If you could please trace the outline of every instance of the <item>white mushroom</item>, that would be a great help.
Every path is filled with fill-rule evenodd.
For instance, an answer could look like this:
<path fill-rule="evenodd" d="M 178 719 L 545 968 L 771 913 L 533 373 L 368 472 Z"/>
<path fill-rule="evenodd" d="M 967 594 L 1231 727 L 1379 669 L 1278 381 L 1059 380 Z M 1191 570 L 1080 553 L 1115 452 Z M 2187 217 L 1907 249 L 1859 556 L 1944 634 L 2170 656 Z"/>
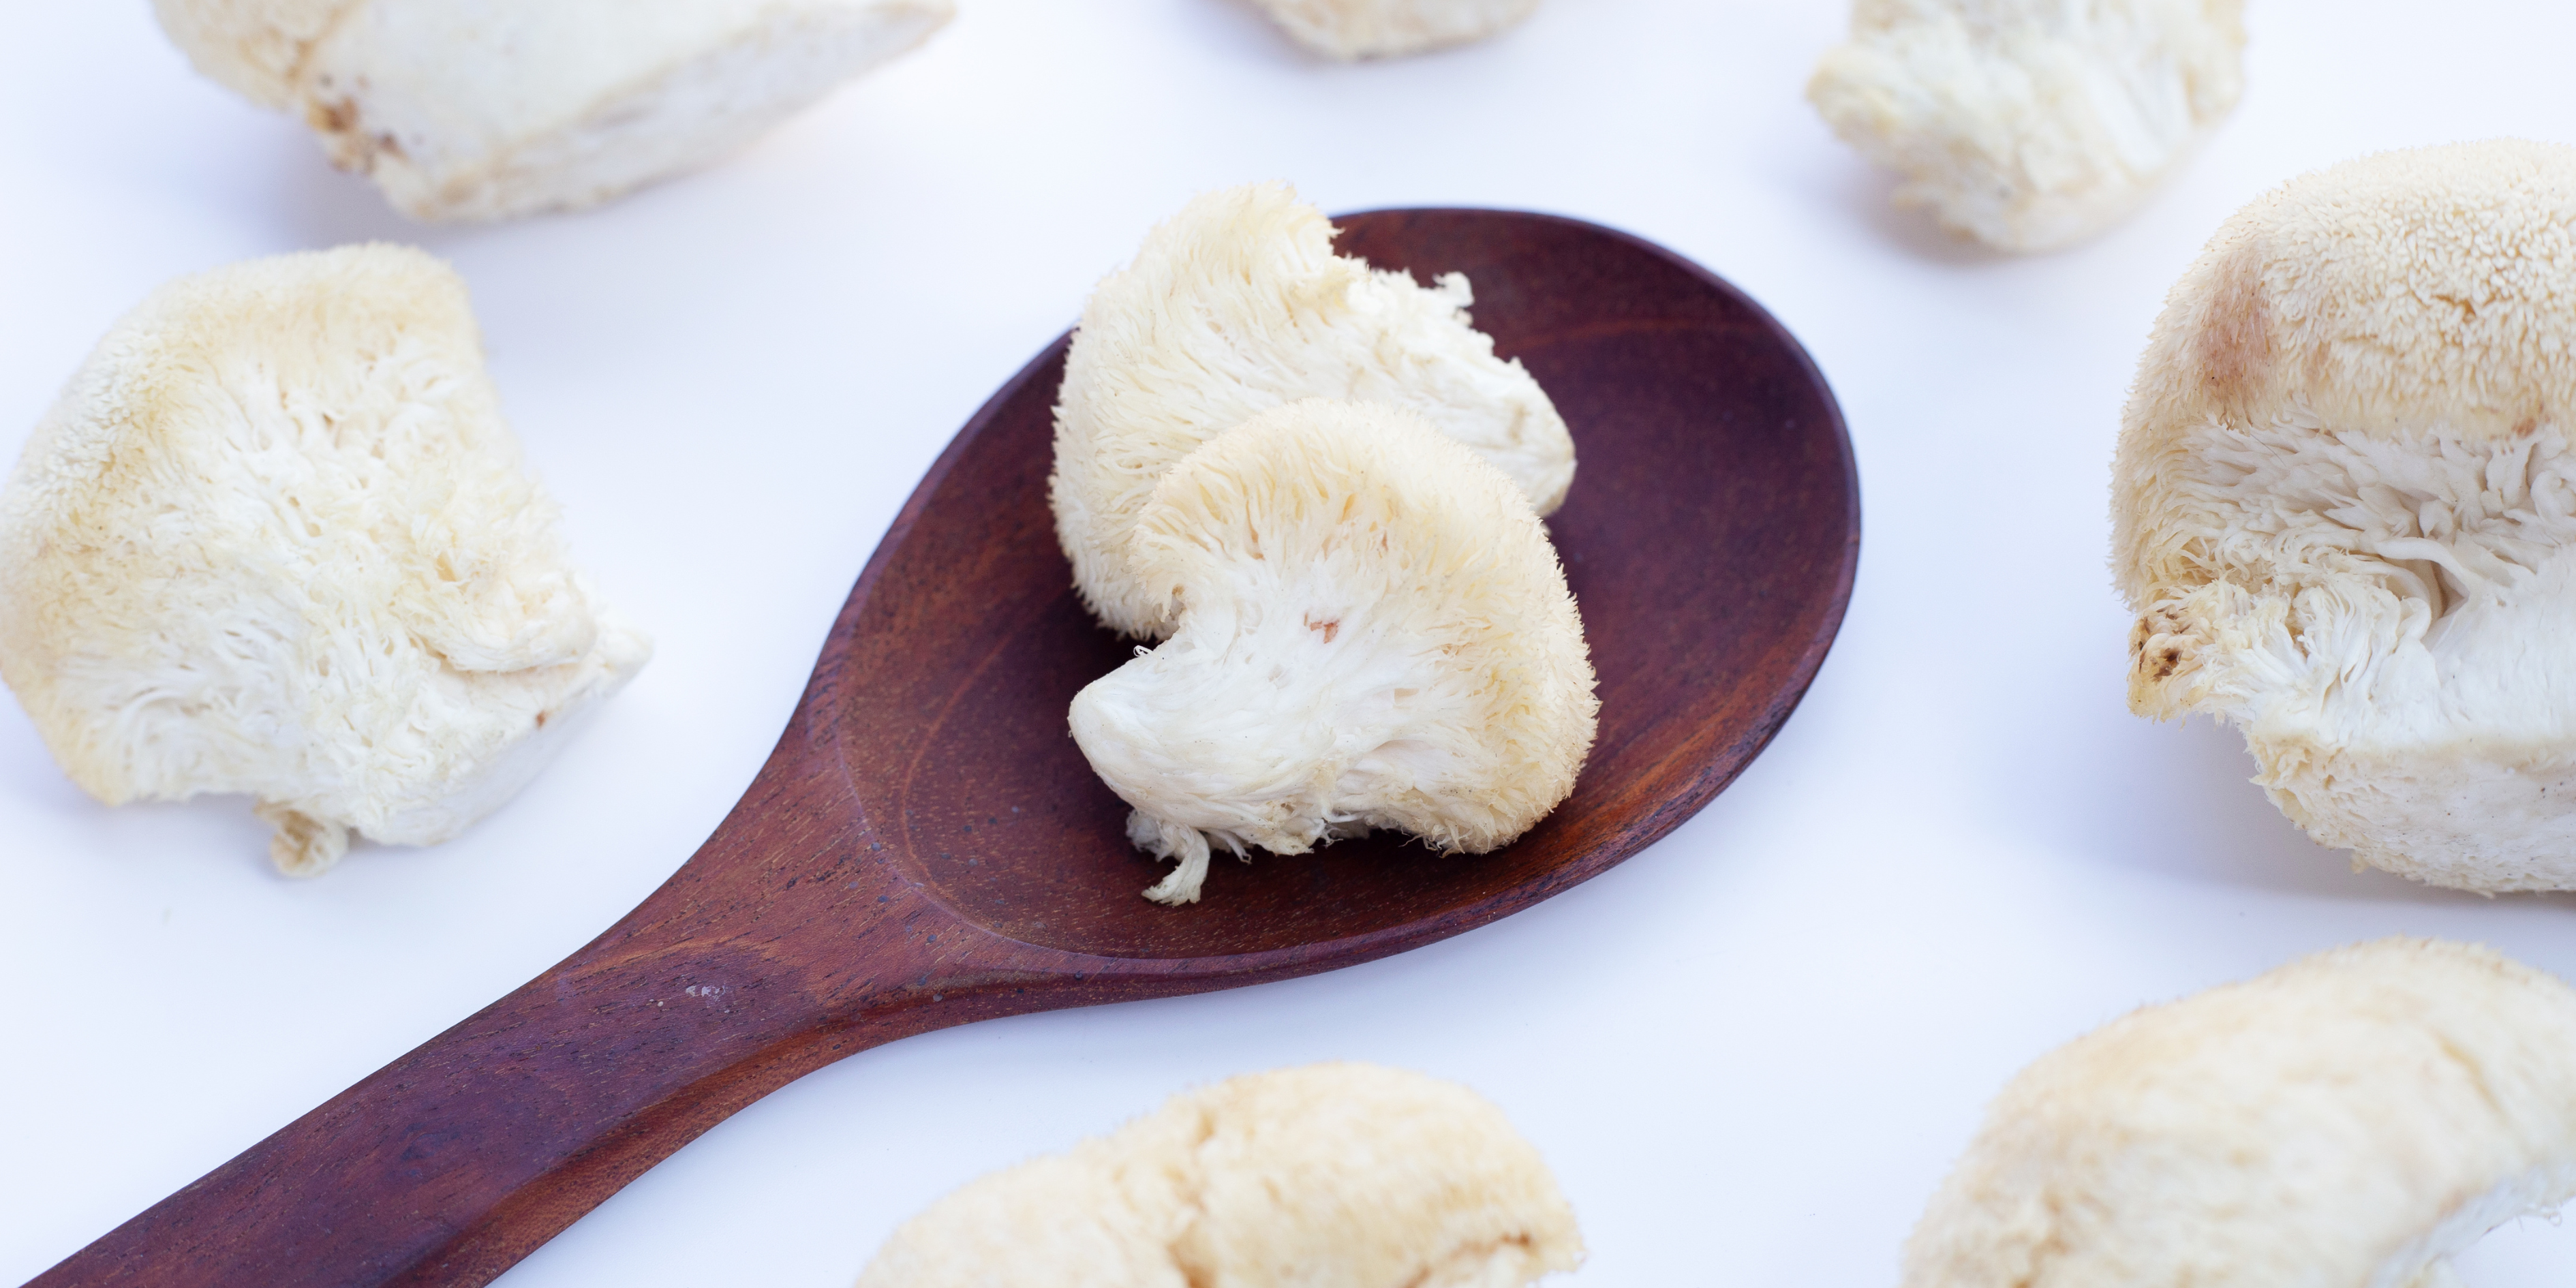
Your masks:
<path fill-rule="evenodd" d="M 164 31 L 202 74 L 265 107 L 288 110 L 297 108 L 298 72 L 309 50 L 332 30 L 344 12 L 353 11 L 362 0 L 153 0 L 153 7 Z"/>
<path fill-rule="evenodd" d="M 2242 727 L 2273 800 L 2321 843 L 2353 849 L 2359 860 L 2436 884 L 2483 891 L 2576 888 L 2576 640 L 2564 627 L 2576 605 L 2576 461 L 2567 435 L 2576 406 L 2576 148 L 2496 141 L 2385 154 L 2306 176 L 2257 201 L 2227 222 L 2166 300 L 2128 403 L 2115 470 L 2113 569 L 2135 612 L 2130 706 L 2158 718 L 2205 711 Z"/>
<path fill-rule="evenodd" d="M 1903 1288 L 2423 1288 L 2451 1282 L 2446 1260 L 2507 1219 L 2552 1210 L 2576 1193 L 2576 989 L 2477 946 L 2394 938 L 2318 954 L 2252 980 L 2136 1012 L 2039 1059 L 2012 1081 L 1928 1207 L 1904 1254 Z"/>
<path fill-rule="evenodd" d="M 1905 179 L 1895 195 L 1900 205 L 1929 206 L 1944 227 L 2002 250 L 2035 251 L 2060 247 L 2097 233 L 2125 216 L 2231 112 L 2242 92 L 2240 0 L 1854 0 L 1850 42 L 1826 54 L 1807 89 L 1810 100 L 1842 139 Z"/>
<path fill-rule="evenodd" d="M 1579 616 L 1541 522 L 1508 478 L 1403 410 L 1311 399 L 1264 414 L 1202 446 L 1164 476 L 1137 521 L 1132 553 L 1141 583 L 1159 587 L 1176 628 L 1168 641 L 1080 691 L 1070 708 L 1071 731 L 1094 769 L 1134 810 L 1127 829 L 1135 844 L 1179 865 L 1145 895 L 1171 905 L 1197 900 L 1213 844 L 1291 854 L 1377 828 L 1399 828 L 1444 851 L 1487 852 L 1516 838 L 1567 797 L 1593 739 L 1598 701 Z"/>
<path fill-rule="evenodd" d="M 1261 5 L 1280 26 L 1310 50 L 1340 60 L 1404 55 L 1481 40 L 1520 23 L 1536 8 L 1538 0 L 1258 0 Z"/>
<path fill-rule="evenodd" d="M 488 220 L 593 204 L 721 157 L 850 78 L 919 44 L 951 16 L 953 0 L 154 0 L 164 27 L 202 72 L 265 105 L 301 111 L 336 165 L 369 174 L 396 207 L 420 219 Z"/>
<path fill-rule="evenodd" d="M 1520 1288 L 1549 1273 L 1573 1269 L 1583 1253 L 1574 1217 L 1540 1156 L 1492 1104 L 1463 1087 L 1412 1073 L 1361 1064 L 1324 1064 L 1241 1077 L 1173 1099 L 1108 1136 L 974 1180 L 898 1228 L 858 1279 L 858 1288 L 1183 1288 L 1198 1284 L 1236 1288 Z"/>
<path fill-rule="evenodd" d="M 612 617 L 568 561 L 553 505 L 524 470 L 516 440 L 500 418 L 461 281 L 418 250 L 369 245 L 248 262 L 165 285 L 110 330 L 31 438 L 0 497 L 0 671 L 67 774 L 102 802 L 246 792 L 278 830 L 271 857 L 289 874 L 316 874 L 341 856 L 352 828 L 381 841 L 423 845 L 447 839 L 515 794 L 559 747 L 578 716 L 623 685 L 650 655 L 649 641 Z"/>
<path fill-rule="evenodd" d="M 1059 535 L 1084 601 L 1113 630 L 1152 639 L 1169 632 L 1161 590 L 1137 582 L 1125 566 L 1128 533 L 1162 473 L 1208 438 L 1265 411 L 1308 396 L 1405 407 L 1478 452 L 1518 483 L 1544 515 L 1560 505 L 1574 473 L 1573 444 L 1552 403 L 1517 361 L 1500 361 L 1463 311 L 1472 296 L 1464 275 L 1447 274 L 1429 291 L 1401 272 L 1372 272 L 1362 260 L 1333 255 L 1331 224 L 1283 184 L 1259 184 L 1202 195 L 1150 235 L 1133 263 L 1097 286 L 1072 343 L 1056 413 L 1055 468 L 1049 487 Z"/>

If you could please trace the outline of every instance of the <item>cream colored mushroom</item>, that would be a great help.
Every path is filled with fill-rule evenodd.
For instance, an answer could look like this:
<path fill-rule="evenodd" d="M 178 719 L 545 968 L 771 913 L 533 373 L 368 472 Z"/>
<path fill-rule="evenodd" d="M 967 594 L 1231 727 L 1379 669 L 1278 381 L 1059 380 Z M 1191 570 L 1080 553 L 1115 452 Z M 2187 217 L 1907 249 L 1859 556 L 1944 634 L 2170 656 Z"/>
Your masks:
<path fill-rule="evenodd" d="M 104 803 L 245 793 L 278 829 L 271 853 L 281 871 L 309 876 L 340 858 L 351 830 L 402 845 L 444 841 L 515 794 L 556 751 L 583 714 L 628 681 L 651 653 L 647 638 L 612 617 L 567 557 L 554 506 L 524 469 L 516 439 L 501 420 L 461 281 L 418 250 L 368 245 L 253 261 L 167 284 L 111 329 L 32 436 L 0 496 L 0 671 L 67 774 Z"/>
<path fill-rule="evenodd" d="M 1515 1288 L 1575 1266 L 1583 1253 L 1575 1219 L 1543 1161 L 1494 1106 L 1461 1086 L 1402 1071 L 1361 1064 L 1326 1064 L 1245 1076 L 1180 1096 L 1108 1136 L 973 1181 L 898 1228 L 860 1277 L 857 1288 L 1164 1288 L 1222 1284 L 1227 1288 Z"/>
<path fill-rule="evenodd" d="M 2576 605 L 2576 461 L 2567 435 L 2576 406 L 2576 148 L 2496 141 L 2379 155 L 2303 177 L 2253 203 L 2224 226 L 2167 298 L 2128 402 L 2115 469 L 2113 566 L 2134 611 L 2131 709 L 2160 718 L 2204 711 L 2242 727 L 2271 798 L 2319 842 L 2352 849 L 2359 860 L 2431 883 L 2484 891 L 2576 888 L 2576 642 L 2564 627 Z"/>
<path fill-rule="evenodd" d="M 1536 8 L 1537 0 L 1258 0 L 1278 24 L 1308 49 L 1339 60 L 1406 55 L 1480 40 L 1519 24 Z"/>
<path fill-rule="evenodd" d="M 2004 251 L 2045 251 L 2087 238 L 2123 218 L 2232 111 L 2241 94 L 2241 0 L 1865 0 L 1854 0 L 1850 41 L 1825 55 L 1808 88 L 1808 97 L 1838 135 L 1873 161 L 1902 175 L 1897 204 L 1929 207 L 1944 227 Z"/>
<path fill-rule="evenodd" d="M 590 205 L 720 158 L 859 73 L 915 47 L 951 17 L 953 0 L 154 0 L 163 26 L 203 73 L 265 105 L 302 112 L 335 164 L 370 175 L 396 207 L 423 220 L 488 220 Z"/>
<path fill-rule="evenodd" d="M 1487 852 L 1519 836 L 1566 797 L 1592 743 L 1597 705 L 1580 619 L 1542 525 L 1512 481 L 1407 412 L 1381 406 L 1308 400 L 1266 413 L 1207 443 L 1165 475 L 1138 519 L 1132 553 L 1140 580 L 1161 588 L 1175 629 L 1168 641 L 1080 691 L 1070 708 L 1071 731 L 1094 770 L 1131 807 L 1130 840 L 1178 866 L 1145 895 L 1170 905 L 1198 899 L 1213 842 L 1241 856 L 1248 845 L 1287 855 L 1378 828 L 1400 829 L 1443 851 Z"/>
<path fill-rule="evenodd" d="M 290 111 L 298 107 L 298 72 L 311 48 L 329 34 L 344 13 L 354 10 L 362 0 L 153 0 L 154 10 L 165 32 L 201 73 L 265 107 Z"/>
<path fill-rule="evenodd" d="M 1903 1288 L 2425 1288 L 2453 1282 L 2446 1261 L 2496 1225 L 2576 1197 L 2576 989 L 2479 946 L 2393 938 L 2322 953 L 2247 981 L 2134 1013 L 2037 1060 L 2010 1083 L 1930 1204 L 1904 1252 Z"/>
<path fill-rule="evenodd" d="M 1203 195 L 1151 234 L 1133 263 L 1098 285 L 1073 339 L 1056 414 L 1051 502 L 1079 592 L 1104 623 L 1123 633 L 1157 639 L 1170 631 L 1162 590 L 1141 583 L 1127 572 L 1128 533 L 1163 472 L 1209 438 L 1267 410 L 1310 396 L 1379 403 L 1408 409 L 1475 450 L 1513 479 L 1544 514 L 1560 505 L 1574 473 L 1573 444 L 1552 403 L 1519 363 L 1495 358 L 1492 341 L 1469 324 L 1470 286 L 1455 272 L 1426 290 L 1404 273 L 1371 271 L 1362 260 L 1333 255 L 1331 224 L 1283 184 L 1256 184 Z"/>

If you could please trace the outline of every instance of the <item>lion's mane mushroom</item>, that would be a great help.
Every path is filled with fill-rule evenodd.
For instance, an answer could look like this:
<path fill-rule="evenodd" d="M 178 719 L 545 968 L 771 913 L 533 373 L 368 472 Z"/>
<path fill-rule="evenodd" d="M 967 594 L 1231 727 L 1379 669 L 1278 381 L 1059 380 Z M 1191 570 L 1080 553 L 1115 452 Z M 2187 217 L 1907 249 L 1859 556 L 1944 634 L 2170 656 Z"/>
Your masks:
<path fill-rule="evenodd" d="M 2576 1192 L 2576 989 L 2477 946 L 2394 938 L 2321 953 L 2254 979 L 2132 1014 L 2037 1060 L 2010 1083 L 1930 1204 L 1905 1251 L 1903 1288 L 2425 1288 L 2450 1280 L 2446 1261 L 2503 1220 L 2553 1209 Z"/>
<path fill-rule="evenodd" d="M 527 472 L 489 384 L 463 285 L 442 263 L 411 249 L 369 245 L 248 262 L 167 284 L 110 330 L 34 434 L 0 496 L 0 672 L 69 776 L 105 803 L 246 792 L 278 830 L 271 856 L 289 874 L 316 874 L 342 855 L 352 828 L 381 841 L 420 845 L 445 840 L 516 793 L 556 750 L 579 715 L 623 685 L 650 655 L 646 638 L 613 618 L 568 561 L 554 507 Z"/>
<path fill-rule="evenodd" d="M 1807 89 L 1810 100 L 1838 135 L 1873 161 L 1902 175 L 1898 204 L 1929 206 L 1944 227 L 2004 251 L 2040 251 L 2082 240 L 2124 217 L 2230 113 L 2241 95 L 2241 0 L 1891 0 L 1855 0 L 1849 42 L 1826 54 Z"/>
<path fill-rule="evenodd" d="M 1520 1288 L 1547 1274 L 1573 1269 L 1583 1253 L 1576 1221 L 1542 1159 L 1492 1104 L 1461 1086 L 1408 1072 L 1360 1064 L 1326 1064 L 1244 1076 L 1180 1096 L 1108 1136 L 974 1180 L 898 1228 L 862 1274 L 857 1288 L 1185 1288 L 1196 1283 L 1246 1288 Z"/>
<path fill-rule="evenodd" d="M 264 105 L 302 112 L 336 165 L 369 174 L 396 207 L 421 220 L 489 220 L 590 205 L 720 158 L 851 77 L 917 46 L 952 16 L 952 0 L 154 0 L 162 25 L 202 73 Z"/>
<path fill-rule="evenodd" d="M 1331 252 L 1332 225 L 1284 184 L 1256 184 L 1202 195 L 1150 235 L 1132 265 L 1101 282 L 1088 304 L 1068 355 L 1055 424 L 1055 468 L 1049 487 L 1060 539 L 1084 600 L 1108 627 L 1154 639 L 1169 632 L 1165 594 L 1128 573 L 1125 547 L 1132 524 L 1164 471 L 1205 441 L 1255 415 L 1301 398 L 1326 397 L 1404 407 L 1476 450 L 1519 484 L 1544 515 L 1560 505 L 1574 473 L 1573 444 L 1551 401 L 1517 361 L 1502 361 L 1463 311 L 1472 296 L 1463 274 L 1445 275 L 1436 290 Z"/>
<path fill-rule="evenodd" d="M 1197 900 L 1214 841 L 1241 856 L 1248 845 L 1287 855 L 1377 828 L 1398 828 L 1444 850 L 1483 853 L 1515 839 L 1567 796 L 1593 739 L 1597 701 L 1579 616 L 1541 522 L 1508 478 L 1408 413 L 1382 406 L 1307 400 L 1262 415 L 1204 445 L 1165 475 L 1137 520 L 1132 552 L 1141 582 L 1161 588 L 1176 628 L 1169 640 L 1080 691 L 1070 708 L 1071 731 L 1096 772 L 1131 807 L 1130 840 L 1179 866 L 1145 894 L 1169 905 Z"/>
<path fill-rule="evenodd" d="M 2431 883 L 2481 891 L 2576 888 L 2576 647 L 2565 625 L 2576 604 L 2576 459 L 2567 436 L 2576 407 L 2576 148 L 2493 141 L 2385 154 L 2308 175 L 2257 201 L 2226 223 L 2166 300 L 2128 403 L 2115 467 L 2113 570 L 2136 612 L 2130 706 L 2157 718 L 2204 711 L 2241 726 L 2273 800 L 2321 843 L 2352 849 L 2360 860 Z"/>
<path fill-rule="evenodd" d="M 1519 24 L 1535 9 L 1539 0 L 1258 0 L 1274 21 L 1304 46 L 1327 57 L 1344 60 L 1405 55 L 1477 41 Z"/>

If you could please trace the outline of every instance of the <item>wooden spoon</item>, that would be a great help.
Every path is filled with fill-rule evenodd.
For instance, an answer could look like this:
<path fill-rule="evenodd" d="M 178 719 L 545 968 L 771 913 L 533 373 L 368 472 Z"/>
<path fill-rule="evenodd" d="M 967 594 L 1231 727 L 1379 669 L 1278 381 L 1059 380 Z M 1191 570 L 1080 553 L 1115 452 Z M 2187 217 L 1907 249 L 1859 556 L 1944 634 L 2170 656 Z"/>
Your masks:
<path fill-rule="evenodd" d="M 1639 851 L 1701 808 L 1765 746 L 1816 674 L 1846 607 L 1857 555 L 1858 507 L 1852 452 L 1831 394 L 1798 343 L 1748 298 L 1681 258 L 1625 235 L 1559 217 L 1429 209 L 1350 216 L 1338 247 L 1380 266 L 1470 275 L 1478 324 L 1541 379 L 1575 432 L 1580 473 L 1552 525 L 1599 669 L 1600 737 L 1573 797 L 1521 841 L 1488 856 L 1443 856 L 1389 835 L 1214 869 L 1200 904 L 1163 909 L 1138 895 L 1161 869 L 1127 845 L 1123 806 L 1089 771 L 1065 727 L 1069 698 L 1133 647 L 1091 624 L 1073 596 L 1044 498 L 1063 339 L 1001 388 L 936 461 L 856 583 L 780 743 L 737 808 L 668 883 L 586 948 L 53 1267 L 35 1284 L 290 1285 L 484 1284 L 662 1158 L 758 1097 L 837 1059 L 914 1033 L 1009 1014 L 1235 987 L 1367 961 L 1467 930 L 1565 890 Z"/>

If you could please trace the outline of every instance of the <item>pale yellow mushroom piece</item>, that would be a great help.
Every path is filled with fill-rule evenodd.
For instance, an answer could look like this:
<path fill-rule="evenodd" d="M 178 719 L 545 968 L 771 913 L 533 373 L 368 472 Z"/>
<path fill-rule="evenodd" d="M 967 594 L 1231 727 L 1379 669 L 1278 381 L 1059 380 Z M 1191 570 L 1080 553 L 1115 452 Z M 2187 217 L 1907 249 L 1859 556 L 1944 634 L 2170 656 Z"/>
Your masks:
<path fill-rule="evenodd" d="M 1478 41 L 1517 25 L 1534 11 L 1539 0 L 1257 0 L 1274 21 L 1308 49 L 1331 58 L 1345 60 L 1406 55 Z"/>
<path fill-rule="evenodd" d="M 1854 0 L 1849 41 L 1822 58 L 1807 95 L 1835 133 L 1874 162 L 1901 175 L 1897 204 L 1927 207 L 1948 230 L 2006 251 L 2043 251 L 2089 238 L 2126 216 L 2232 112 L 2242 93 L 2242 0 Z"/>
<path fill-rule="evenodd" d="M 625 684 L 650 656 L 649 640 L 614 617 L 569 559 L 555 506 L 530 475 L 497 405 L 462 282 L 440 262 L 409 248 L 366 246 L 256 260 L 169 283 L 113 327 L 36 430 L 0 496 L 0 671 L 60 764 L 82 788 L 106 803 L 246 793 L 277 830 L 271 853 L 281 871 L 310 876 L 338 860 L 353 830 L 380 841 L 421 846 L 448 839 L 514 795 L 558 750 L 584 714 Z"/>
<path fill-rule="evenodd" d="M 336 165 L 369 175 L 397 209 L 423 220 L 493 220 L 591 205 L 717 160 L 862 72 L 916 47 L 953 15 L 953 0 L 153 0 L 163 27 L 203 73 L 260 103 L 301 113 Z"/>
<path fill-rule="evenodd" d="M 1465 1088 L 1410 1072 L 1361 1064 L 1326 1064 L 1248 1075 L 1174 1097 L 1159 1110 L 1099 1139 L 973 1181 L 899 1227 L 859 1277 L 858 1288 L 1187 1288 L 1204 1284 L 1232 1288 L 1516 1288 L 1576 1266 L 1583 1252 L 1576 1221 L 1542 1159 L 1493 1105 Z"/>
<path fill-rule="evenodd" d="M 1473 298 L 1464 275 L 1446 274 L 1433 289 L 1333 252 L 1331 223 L 1284 184 L 1255 184 L 1202 195 L 1150 235 L 1132 263 L 1097 286 L 1072 342 L 1056 411 L 1051 503 L 1077 589 L 1104 625 L 1126 634 L 1158 639 L 1171 629 L 1163 592 L 1131 576 L 1125 555 L 1131 528 L 1164 471 L 1209 438 L 1265 411 L 1305 397 L 1335 398 L 1404 407 L 1478 452 L 1517 483 L 1543 515 L 1560 506 L 1575 472 L 1574 447 L 1564 422 L 1540 386 L 1517 361 L 1504 361 L 1463 311 Z"/>
<path fill-rule="evenodd" d="M 1399 409 L 1310 399 L 1262 415 L 1210 441 L 1165 474 L 1138 520 L 1132 555 L 1142 582 L 1161 588 L 1176 628 L 1168 640 L 1079 692 L 1069 714 L 1074 738 L 1096 772 L 1130 806 L 1129 839 L 1178 866 L 1145 895 L 1170 905 L 1198 899 L 1214 843 L 1240 856 L 1251 846 L 1286 855 L 1383 827 L 1403 831 L 1440 850 L 1485 853 L 1518 837 L 1569 795 L 1594 737 L 1598 701 L 1581 622 L 1552 545 L 1524 495 L 1480 457 Z"/>
<path fill-rule="evenodd" d="M 2271 798 L 2320 843 L 2351 849 L 2358 860 L 2434 884 L 2487 892 L 2576 887 L 2576 576 L 2576 459 L 2567 436 L 2576 407 L 2576 148 L 2491 141 L 2377 155 L 2297 179 L 2230 218 L 2167 298 L 2128 401 L 2115 467 L 2113 572 L 2135 612 L 2130 706 L 2156 718 L 2206 712 L 2242 728 Z"/>
<path fill-rule="evenodd" d="M 2134 1013 L 2037 1060 L 2009 1084 L 1929 1205 L 1905 1250 L 1901 1288 L 2426 1288 L 2456 1283 L 2447 1261 L 2495 1226 L 2521 1215 L 2550 1212 L 2576 1193 L 2576 989 L 2479 946 L 2393 938 L 2321 953 L 2256 978 Z"/>

